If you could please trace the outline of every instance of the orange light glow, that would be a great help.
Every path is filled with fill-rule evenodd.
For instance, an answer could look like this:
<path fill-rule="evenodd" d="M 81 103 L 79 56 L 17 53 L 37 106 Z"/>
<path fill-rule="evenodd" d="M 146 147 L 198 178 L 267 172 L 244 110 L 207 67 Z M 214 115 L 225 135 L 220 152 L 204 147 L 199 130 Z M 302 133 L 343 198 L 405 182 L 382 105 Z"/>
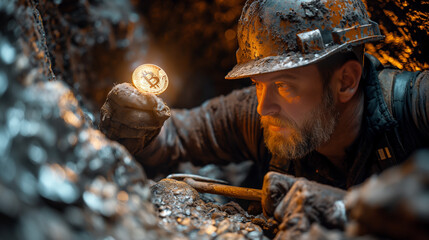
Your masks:
<path fill-rule="evenodd" d="M 122 202 L 124 202 L 128 201 L 128 197 L 129 198 L 127 193 L 124 191 L 120 191 L 117 195 L 117 199 Z"/>
<path fill-rule="evenodd" d="M 75 126 L 73 127 L 79 128 L 82 124 L 82 123 L 81 119 L 77 116 L 71 111 L 65 111 L 63 115 L 63 117 L 64 121 L 70 125 Z"/>
<path fill-rule="evenodd" d="M 385 40 L 378 43 L 370 43 L 366 45 L 366 52 L 376 57 L 385 65 L 392 65 L 400 69 L 411 71 L 418 71 L 429 68 L 429 63 L 421 61 L 419 56 L 423 54 L 421 46 L 425 42 L 418 42 L 422 39 L 421 34 L 429 35 L 429 14 L 421 9 L 409 4 L 409 2 L 400 0 L 393 0 L 389 2 L 384 2 L 376 3 L 364 0 L 365 4 L 370 7 L 369 9 L 372 14 L 371 18 L 379 23 L 381 33 L 386 36 Z M 376 4 L 380 4 L 379 9 L 375 9 Z"/>

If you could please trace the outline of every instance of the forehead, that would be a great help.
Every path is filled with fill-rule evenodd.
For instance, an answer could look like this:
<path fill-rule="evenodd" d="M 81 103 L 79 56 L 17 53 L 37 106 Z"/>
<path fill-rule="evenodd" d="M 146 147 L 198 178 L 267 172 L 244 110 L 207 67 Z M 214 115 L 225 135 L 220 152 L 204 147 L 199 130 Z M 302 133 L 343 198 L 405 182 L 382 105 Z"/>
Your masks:
<path fill-rule="evenodd" d="M 315 64 L 311 64 L 303 67 L 296 68 L 279 71 L 268 73 L 252 76 L 251 79 L 260 82 L 282 81 L 299 82 L 306 80 L 308 81 L 313 80 L 319 80 L 321 79 L 319 70 Z"/>

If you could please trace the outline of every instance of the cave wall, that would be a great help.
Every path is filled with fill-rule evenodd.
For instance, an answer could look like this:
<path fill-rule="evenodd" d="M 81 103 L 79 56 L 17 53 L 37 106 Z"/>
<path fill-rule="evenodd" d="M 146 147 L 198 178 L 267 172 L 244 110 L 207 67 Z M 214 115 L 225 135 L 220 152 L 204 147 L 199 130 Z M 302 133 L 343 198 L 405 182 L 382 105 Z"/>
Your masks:
<path fill-rule="evenodd" d="M 135 239 L 143 237 L 147 239 L 171 239 L 171 235 L 157 225 L 157 217 L 154 207 L 150 201 L 150 193 L 146 176 L 140 166 L 123 146 L 106 138 L 101 132 L 93 128 L 91 119 L 82 109 L 71 87 L 63 80 L 63 73 L 53 71 L 54 59 L 47 44 L 49 42 L 36 1 L 18 1 L 0 0 L 0 19 L 3 24 L 0 30 L 0 193 L 0 239 Z"/>
<path fill-rule="evenodd" d="M 385 40 L 378 43 L 366 44 L 367 52 L 374 55 L 385 65 L 392 65 L 400 69 L 411 71 L 420 71 L 424 69 L 429 69 L 429 34 L 429 1 L 413 0 L 403 1 L 405 0 L 372 0 L 370 1 L 365 1 L 371 18 L 375 21 L 379 23 L 380 27 L 381 33 L 386 36 Z"/>
<path fill-rule="evenodd" d="M 50 58 L 51 70 L 56 79 L 61 79 L 72 87 L 78 98 L 90 112 L 97 114 L 108 92 L 114 84 L 131 80 L 131 74 L 135 67 L 142 63 L 141 58 L 145 56 L 148 41 L 147 36 L 140 17 L 134 10 L 132 3 L 128 1 L 113 0 L 109 1 L 95 0 L 76 1 L 72 0 L 61 0 L 57 1 L 43 0 L 21 0 L 19 5 L 30 5 L 36 10 L 46 38 L 46 51 Z M 97 120 L 96 116 L 93 120 Z"/>

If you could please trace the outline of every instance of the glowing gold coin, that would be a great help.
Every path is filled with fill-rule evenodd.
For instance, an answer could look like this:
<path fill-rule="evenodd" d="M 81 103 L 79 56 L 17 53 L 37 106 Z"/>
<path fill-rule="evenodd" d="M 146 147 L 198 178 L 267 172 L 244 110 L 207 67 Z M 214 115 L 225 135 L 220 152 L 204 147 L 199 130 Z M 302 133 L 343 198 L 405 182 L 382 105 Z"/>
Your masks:
<path fill-rule="evenodd" d="M 168 85 L 168 79 L 167 75 L 164 70 L 157 66 L 152 64 L 145 64 L 136 68 L 133 73 L 132 78 L 134 86 L 139 90 L 143 92 L 147 92 L 155 94 L 160 94 L 166 90 Z"/>

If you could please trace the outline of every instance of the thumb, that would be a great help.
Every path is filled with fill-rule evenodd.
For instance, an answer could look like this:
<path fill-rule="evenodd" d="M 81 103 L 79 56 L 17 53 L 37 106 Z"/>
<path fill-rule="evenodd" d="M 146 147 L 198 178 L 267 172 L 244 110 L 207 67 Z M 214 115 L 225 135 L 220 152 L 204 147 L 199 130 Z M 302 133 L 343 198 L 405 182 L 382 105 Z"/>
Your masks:
<path fill-rule="evenodd" d="M 266 217 L 273 216 L 275 210 L 284 197 L 295 182 L 296 178 L 292 176 L 275 172 L 269 172 L 265 175 L 264 179 L 262 191 L 262 196 L 261 203 L 263 208 L 263 212 Z"/>
<path fill-rule="evenodd" d="M 165 105 L 160 98 L 155 95 L 151 93 L 147 93 L 141 92 L 134 87 L 134 86 L 129 83 L 122 83 L 113 87 L 111 91 L 109 92 L 107 97 L 106 102 L 111 102 L 121 107 L 125 107 L 137 109 L 142 110 L 150 110 L 156 109 L 161 107 L 159 106 Z"/>

